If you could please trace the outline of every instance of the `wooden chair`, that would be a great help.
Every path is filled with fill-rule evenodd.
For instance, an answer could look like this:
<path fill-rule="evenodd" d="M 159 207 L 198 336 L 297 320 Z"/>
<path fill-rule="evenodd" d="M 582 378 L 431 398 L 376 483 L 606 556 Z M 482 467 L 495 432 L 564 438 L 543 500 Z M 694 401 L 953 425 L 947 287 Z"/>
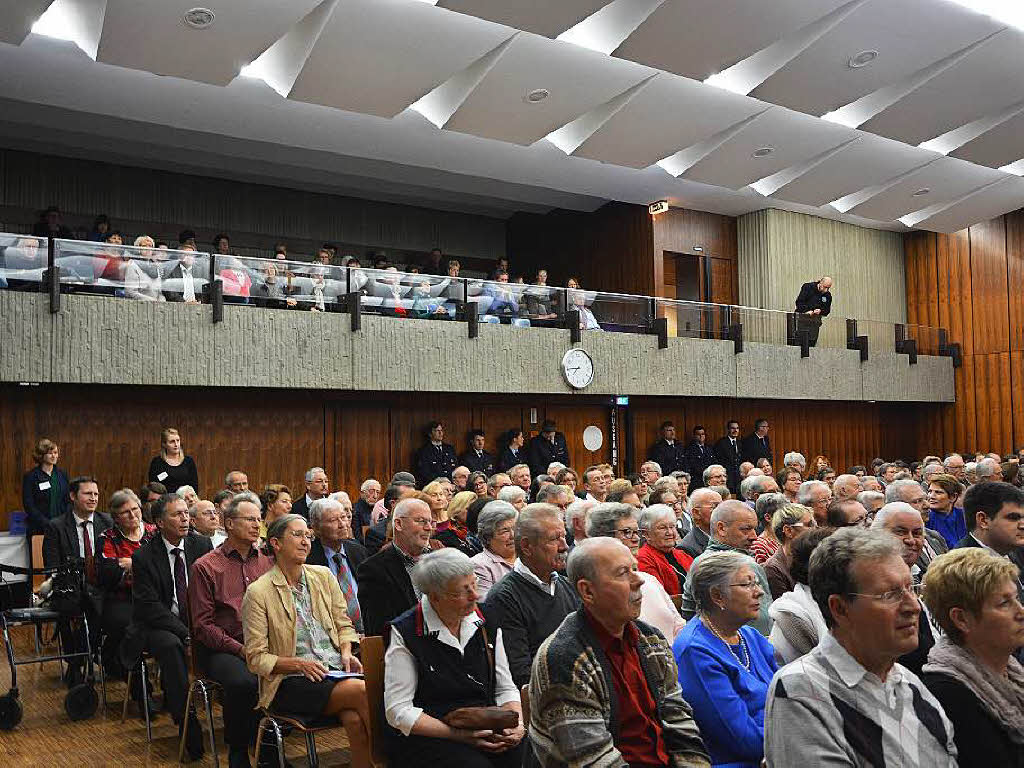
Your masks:
<path fill-rule="evenodd" d="M 44 537 L 41 533 L 31 536 L 31 568 L 36 569 L 42 569 L 44 566 L 43 551 L 43 543 Z M 33 592 L 37 591 L 40 586 L 46 578 L 44 575 L 38 574 L 32 576 L 32 588 Z"/>
<path fill-rule="evenodd" d="M 384 709 L 384 638 L 380 636 L 367 636 L 360 643 L 360 659 L 363 667 L 370 720 L 369 734 L 371 759 L 382 768 L 387 765 L 384 749 L 382 716 Z"/>
<path fill-rule="evenodd" d="M 525 728 L 529 729 L 530 717 L 529 687 L 529 683 L 522 685 L 520 693 L 522 714 L 522 721 Z"/>

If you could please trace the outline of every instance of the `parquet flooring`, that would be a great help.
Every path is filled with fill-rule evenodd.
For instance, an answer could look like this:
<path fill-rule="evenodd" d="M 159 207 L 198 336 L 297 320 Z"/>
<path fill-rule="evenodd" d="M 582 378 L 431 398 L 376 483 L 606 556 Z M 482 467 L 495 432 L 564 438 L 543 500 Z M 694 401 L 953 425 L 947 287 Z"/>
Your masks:
<path fill-rule="evenodd" d="M 61 682 L 58 662 L 50 662 L 42 665 L 18 666 L 18 680 L 24 716 L 20 724 L 11 731 L 0 730 L 0 768 L 31 766 L 177 766 L 178 743 L 177 728 L 167 714 L 159 714 L 153 722 L 153 742 L 147 742 L 145 723 L 136 713 L 135 705 L 130 703 L 126 722 L 120 721 L 126 686 L 122 681 L 107 681 L 108 706 L 104 715 L 102 708 L 88 721 L 71 722 L 64 711 L 65 686 Z M 342 728 L 317 734 L 317 744 L 320 763 L 324 768 L 348 765 L 347 740 Z M 30 627 L 19 627 L 12 630 L 18 659 L 30 657 L 34 651 Z M 288 760 L 297 768 L 307 765 L 304 738 L 294 735 L 286 740 Z M 227 768 L 227 756 L 219 705 L 214 704 L 214 712 L 220 767 Z M 10 689 L 10 670 L 6 660 L 6 648 L 0 651 L 0 696 Z M 189 766 L 213 766 L 213 758 L 208 754 L 200 761 L 185 764 Z M 200 713 L 204 729 L 208 726 Z M 52 631 L 47 629 L 44 633 L 48 638 Z"/>

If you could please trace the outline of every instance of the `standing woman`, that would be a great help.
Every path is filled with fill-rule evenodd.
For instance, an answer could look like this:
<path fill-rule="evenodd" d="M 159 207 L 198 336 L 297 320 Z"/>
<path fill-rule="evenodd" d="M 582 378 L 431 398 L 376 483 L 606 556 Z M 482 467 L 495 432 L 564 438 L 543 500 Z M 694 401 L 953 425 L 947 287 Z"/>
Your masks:
<path fill-rule="evenodd" d="M 198 492 L 199 488 L 199 479 L 196 466 L 192 458 L 183 452 L 179 431 L 174 428 L 165 428 L 161 433 L 161 453 L 151 460 L 148 473 L 148 482 L 161 482 L 166 488 L 168 493 L 175 493 L 180 486 L 189 485 Z"/>
<path fill-rule="evenodd" d="M 59 447 L 51 440 L 44 438 L 38 441 L 33 451 L 33 458 L 37 465 L 23 476 L 22 493 L 24 509 L 27 515 L 26 526 L 26 534 L 30 542 L 33 535 L 43 534 L 49 521 L 62 515 L 70 509 L 69 482 L 67 475 L 56 466 L 59 458 Z"/>
<path fill-rule="evenodd" d="M 500 454 L 497 469 L 498 472 L 507 472 L 511 467 L 522 463 L 525 456 L 523 449 L 525 442 L 525 433 L 520 429 L 511 429 L 506 434 L 506 445 Z"/>

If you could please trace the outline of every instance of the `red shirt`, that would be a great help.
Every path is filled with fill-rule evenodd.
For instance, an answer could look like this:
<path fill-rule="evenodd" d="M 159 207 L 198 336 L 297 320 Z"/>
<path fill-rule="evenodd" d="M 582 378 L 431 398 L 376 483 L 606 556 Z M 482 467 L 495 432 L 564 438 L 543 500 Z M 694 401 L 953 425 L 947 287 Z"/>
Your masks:
<path fill-rule="evenodd" d="M 125 558 L 130 559 L 135 551 L 152 538 L 156 530 L 154 525 L 143 522 L 143 535 L 139 542 L 126 537 L 116 526 L 102 533 L 99 546 L 102 557 L 114 560 Z M 123 599 L 130 597 L 132 582 L 132 573 L 125 572 L 115 591 L 117 595 Z"/>
<path fill-rule="evenodd" d="M 242 656 L 243 647 L 243 633 L 241 617 L 241 606 L 244 593 L 249 585 L 273 567 L 273 560 L 253 547 L 245 561 L 229 541 L 225 542 L 194 562 L 189 580 L 188 593 L 193 637 L 210 651 Z"/>
<path fill-rule="evenodd" d="M 627 624 L 621 638 L 614 637 L 584 610 L 584 616 L 609 660 L 614 688 L 618 701 L 618 736 L 615 740 L 615 746 L 631 768 L 663 768 L 669 765 L 669 756 L 665 746 L 661 724 L 656 718 L 656 704 L 642 669 L 636 648 L 639 632 L 632 623 Z"/>

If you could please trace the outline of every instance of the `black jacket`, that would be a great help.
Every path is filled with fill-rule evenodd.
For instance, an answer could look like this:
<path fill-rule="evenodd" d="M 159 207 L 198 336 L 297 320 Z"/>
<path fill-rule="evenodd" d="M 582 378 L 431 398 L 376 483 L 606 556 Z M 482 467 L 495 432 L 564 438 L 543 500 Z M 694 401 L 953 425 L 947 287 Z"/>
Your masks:
<path fill-rule="evenodd" d="M 540 435 L 533 437 L 529 442 L 526 462 L 529 466 L 533 477 L 547 472 L 547 467 L 553 462 L 559 462 L 567 466 L 571 466 L 570 458 L 564 433 L 556 432 L 555 439 L 553 443 Z"/>
<path fill-rule="evenodd" d="M 498 460 L 497 467 L 497 472 L 507 472 L 511 467 L 521 463 L 527 463 L 527 458 L 528 448 L 525 446 L 515 453 L 509 448 L 505 448 L 501 453 Z"/>
<path fill-rule="evenodd" d="M 443 442 L 439 448 L 428 442 L 416 451 L 414 459 L 415 474 L 418 483 L 421 488 L 438 477 L 450 477 L 456 466 L 456 454 L 452 445 Z"/>
<path fill-rule="evenodd" d="M 820 309 L 822 317 L 829 315 L 831 310 L 832 300 L 832 295 L 830 291 L 821 294 L 817 289 L 817 281 L 812 281 L 802 285 L 798 296 L 795 302 L 796 311 L 800 313 L 805 313 L 815 309 Z"/>
<path fill-rule="evenodd" d="M 344 540 L 342 544 L 345 556 L 349 562 L 349 566 L 354 576 L 357 572 L 359 567 L 369 556 L 365 548 L 355 540 Z M 322 541 L 317 538 L 313 543 L 309 554 L 306 559 L 306 564 L 329 567 Z"/>
<path fill-rule="evenodd" d="M 678 439 L 671 446 L 665 439 L 660 439 L 650 447 L 647 458 L 658 463 L 661 468 L 662 475 L 668 475 L 677 470 L 686 470 L 685 447 Z"/>
<path fill-rule="evenodd" d="M 298 514 L 308 521 L 309 519 L 309 513 L 308 504 L 304 493 L 297 501 L 293 502 L 291 510 L 291 514 Z"/>
<path fill-rule="evenodd" d="M 705 442 L 702 446 L 697 440 L 691 440 L 684 449 L 685 470 L 691 474 L 690 488 L 692 489 L 703 486 L 703 472 L 709 466 L 717 462 L 713 448 Z"/>
<path fill-rule="evenodd" d="M 390 518 L 384 517 L 368 529 L 362 543 L 370 556 L 377 554 L 387 541 L 387 525 Z"/>
<path fill-rule="evenodd" d="M 471 473 L 478 471 L 483 472 L 489 477 L 495 473 L 495 457 L 490 453 L 484 450 L 479 458 L 474 449 L 469 449 L 459 456 L 458 460 L 459 464 L 467 467 Z"/>
<path fill-rule="evenodd" d="M 749 461 L 755 465 L 760 458 L 766 458 L 774 467 L 770 439 L 766 436 L 763 440 L 753 433 L 744 437 L 740 442 L 742 461 Z"/>
<path fill-rule="evenodd" d="M 51 488 L 40 490 L 40 486 L 48 483 L 54 487 L 58 500 L 58 516 L 68 513 L 71 508 L 68 476 L 56 465 L 49 477 L 38 465 L 23 476 L 22 491 L 22 502 L 26 517 L 26 532 L 28 537 L 38 534 L 44 534 L 47 526 L 51 519 L 50 514 L 50 500 Z"/>
<path fill-rule="evenodd" d="M 733 448 L 727 435 L 716 442 L 713 447 L 714 453 L 718 463 L 726 468 L 728 479 L 728 486 L 733 493 L 738 493 L 740 479 L 739 474 L 739 467 L 742 462 L 742 443 L 739 437 L 736 441 L 736 449 Z"/>
<path fill-rule="evenodd" d="M 694 524 L 688 533 L 682 539 L 678 547 L 688 553 L 691 557 L 695 558 L 701 555 L 706 548 L 709 542 L 709 535 L 705 534 Z"/>
<path fill-rule="evenodd" d="M 72 511 L 68 511 L 61 516 L 49 521 L 44 534 L 43 549 L 44 567 L 53 568 L 63 563 L 70 557 L 81 557 L 78 540 L 78 523 Z M 93 554 L 97 556 L 95 548 L 101 534 L 113 526 L 112 518 L 104 512 L 96 511 L 93 516 L 93 532 L 92 540 L 94 549 Z"/>
<path fill-rule="evenodd" d="M 922 667 L 926 663 L 929 651 L 936 644 L 926 612 L 922 605 L 919 616 L 919 638 L 917 648 L 899 657 L 898 662 L 909 669 L 916 675 L 920 676 Z"/>
<path fill-rule="evenodd" d="M 366 636 L 385 635 L 388 631 L 388 623 L 415 605 L 416 599 L 411 580 L 406 570 L 400 551 L 394 546 L 389 546 L 364 561 L 357 571 L 358 594 Z"/>

